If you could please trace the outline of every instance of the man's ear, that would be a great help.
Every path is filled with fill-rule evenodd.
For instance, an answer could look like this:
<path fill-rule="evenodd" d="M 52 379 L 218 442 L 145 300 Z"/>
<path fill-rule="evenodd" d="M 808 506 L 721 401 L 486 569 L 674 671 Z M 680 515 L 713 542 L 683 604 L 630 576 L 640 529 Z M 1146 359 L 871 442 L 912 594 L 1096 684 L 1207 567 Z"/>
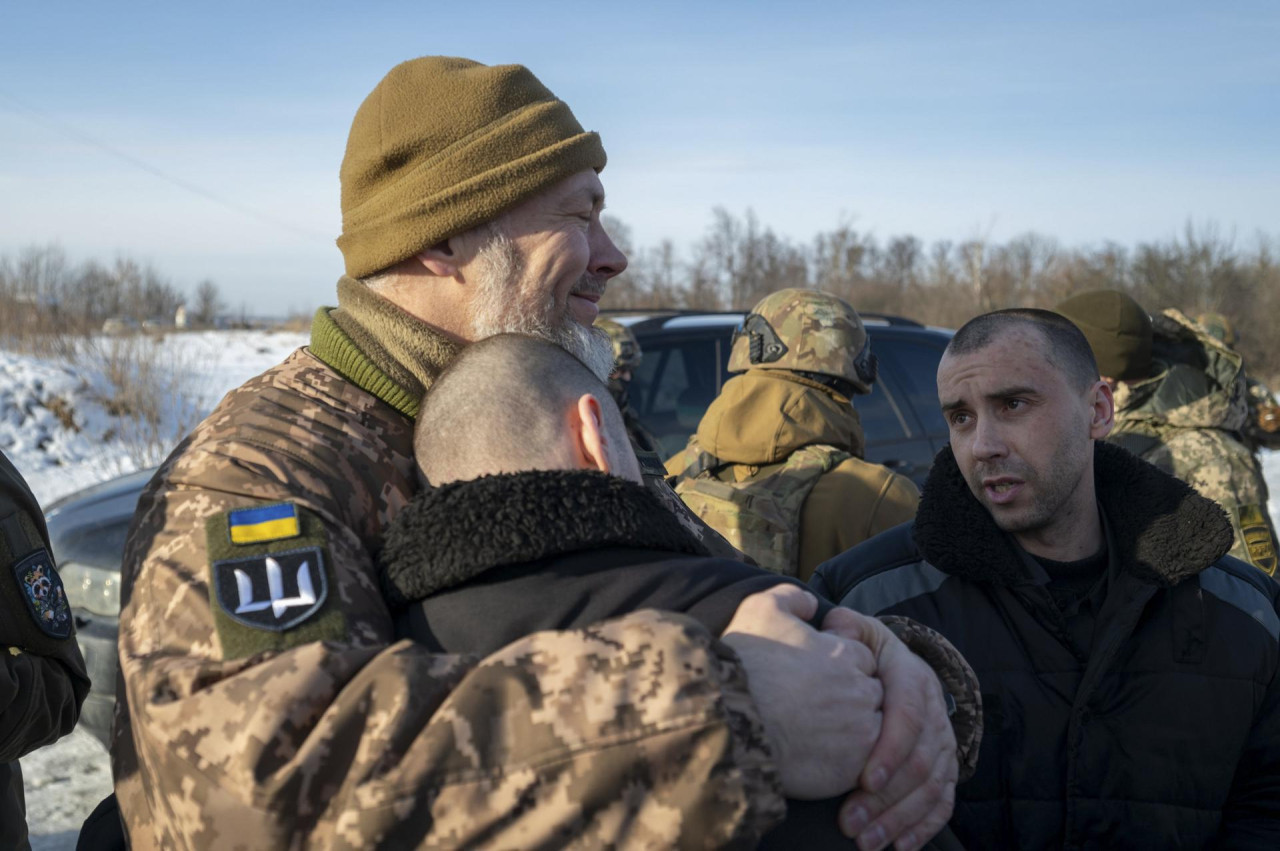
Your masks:
<path fill-rule="evenodd" d="M 577 401 L 575 409 L 579 427 L 574 432 L 576 455 L 581 469 L 594 469 L 604 473 L 612 473 L 612 466 L 609 459 L 609 445 L 604 426 L 601 403 L 593 394 L 584 394 Z"/>
<path fill-rule="evenodd" d="M 458 261 L 458 252 L 453 249 L 452 238 L 440 242 L 433 246 L 418 253 L 415 257 L 433 276 L 444 278 L 458 278 L 460 267 Z"/>
<path fill-rule="evenodd" d="M 1105 379 L 1095 382 L 1090 391 L 1092 417 L 1090 428 L 1090 435 L 1092 439 L 1099 440 L 1105 438 L 1111 431 L 1114 424 L 1114 396 L 1110 385 Z"/>

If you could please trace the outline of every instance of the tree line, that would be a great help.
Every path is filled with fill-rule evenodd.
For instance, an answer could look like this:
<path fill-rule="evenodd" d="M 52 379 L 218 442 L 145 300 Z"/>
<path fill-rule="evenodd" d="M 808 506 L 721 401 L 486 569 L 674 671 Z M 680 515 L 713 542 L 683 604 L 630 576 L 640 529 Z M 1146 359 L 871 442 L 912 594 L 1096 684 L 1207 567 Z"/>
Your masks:
<path fill-rule="evenodd" d="M 954 328 L 983 311 L 1017 306 L 1050 308 L 1069 295 L 1088 289 L 1111 288 L 1127 292 L 1152 313 L 1173 306 L 1192 316 L 1209 311 L 1227 316 L 1241 337 L 1238 346 L 1254 375 L 1276 382 L 1280 377 L 1280 266 L 1277 240 L 1261 235 L 1244 246 L 1212 226 L 1186 228 L 1178 237 L 1126 247 L 1110 241 L 1094 247 L 1065 247 L 1052 238 L 1030 232 L 1001 243 L 979 238 L 926 244 L 912 234 L 881 239 L 846 222 L 801 243 L 778 234 L 749 209 L 740 216 L 718 206 L 702 236 L 684 249 L 667 239 L 654 246 L 635 246 L 625 222 L 606 216 L 606 227 L 631 261 L 626 271 L 611 282 L 603 306 L 617 308 L 677 308 L 697 310 L 745 310 L 769 293 L 785 287 L 811 287 L 834 293 L 864 311 L 897 314 L 928 324 Z M 11 346 L 40 348 L 45 341 L 98 332 L 107 318 L 124 318 L 139 325 L 149 319 L 171 319 L 182 303 L 192 327 L 210 327 L 225 309 L 215 283 L 205 279 L 188 298 L 152 267 L 123 256 L 109 265 L 93 260 L 73 266 L 61 248 L 32 246 L 12 256 L 0 254 L 0 340 Z"/>
<path fill-rule="evenodd" d="M 44 349 L 51 340 L 60 340 L 101 331 L 107 319 L 118 319 L 137 328 L 149 320 L 172 325 L 178 306 L 185 306 L 192 327 L 211 327 L 224 309 L 217 286 L 210 280 L 202 281 L 189 297 L 151 266 L 123 256 L 108 265 L 95 260 L 72 265 L 63 249 L 56 246 L 31 246 L 12 256 L 0 253 L 0 342 L 20 348 Z"/>
<path fill-rule="evenodd" d="M 1209 311 L 1227 316 L 1241 337 L 1238 346 L 1253 374 L 1273 380 L 1280 378 L 1280 337 L 1280 269 L 1275 238 L 1260 236 L 1244 247 L 1212 226 L 1186 227 L 1178 237 L 1126 247 L 1110 241 L 1096 247 L 1065 247 L 1052 238 L 1030 232 L 1001 243 L 980 238 L 926 244 L 911 234 L 882 240 L 845 222 L 803 243 L 778 235 L 749 209 L 741 216 L 717 207 L 703 236 L 683 251 L 668 239 L 655 246 L 635 247 L 625 223 L 606 216 L 606 228 L 631 260 L 626 271 L 610 283 L 603 306 L 615 308 L 680 308 L 698 310 L 746 310 L 770 292 L 787 287 L 812 287 L 838 295 L 860 310 L 900 315 L 931 325 L 955 328 L 982 312 L 1011 307 L 1050 308 L 1070 295 L 1084 290 L 1109 288 L 1125 291 L 1152 313 L 1173 307 L 1193 317 Z"/>

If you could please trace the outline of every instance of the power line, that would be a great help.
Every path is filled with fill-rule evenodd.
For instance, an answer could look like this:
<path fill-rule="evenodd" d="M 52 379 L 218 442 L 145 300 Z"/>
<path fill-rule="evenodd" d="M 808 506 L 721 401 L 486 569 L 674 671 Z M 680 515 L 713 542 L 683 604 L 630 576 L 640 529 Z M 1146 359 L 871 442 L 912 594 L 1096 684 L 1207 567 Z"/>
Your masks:
<path fill-rule="evenodd" d="M 221 196 L 187 180 L 174 176 L 127 152 L 119 149 L 86 133 L 43 110 L 26 103 L 0 89 L 0 100 L 7 101 L 11 108 L 32 120 L 109 155 L 164 181 L 225 208 L 260 221 L 280 227 L 307 238 L 323 240 L 327 244 L 332 244 L 332 237 L 274 217 Z"/>

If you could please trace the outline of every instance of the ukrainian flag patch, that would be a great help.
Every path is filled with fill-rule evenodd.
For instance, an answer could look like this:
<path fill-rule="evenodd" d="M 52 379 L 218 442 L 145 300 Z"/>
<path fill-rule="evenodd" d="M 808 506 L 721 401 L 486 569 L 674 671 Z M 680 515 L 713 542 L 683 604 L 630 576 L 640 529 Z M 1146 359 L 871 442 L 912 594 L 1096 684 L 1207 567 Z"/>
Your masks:
<path fill-rule="evenodd" d="M 302 533 L 297 508 L 292 502 L 259 507 L 233 510 L 228 513 L 229 534 L 231 543 L 238 545 L 267 542 L 297 537 Z"/>

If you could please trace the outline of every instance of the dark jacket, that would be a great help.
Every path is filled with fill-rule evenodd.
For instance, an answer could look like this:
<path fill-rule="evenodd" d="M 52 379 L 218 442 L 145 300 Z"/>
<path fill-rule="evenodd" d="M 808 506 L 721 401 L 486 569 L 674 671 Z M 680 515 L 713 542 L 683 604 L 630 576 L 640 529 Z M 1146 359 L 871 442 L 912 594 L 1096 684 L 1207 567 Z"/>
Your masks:
<path fill-rule="evenodd" d="M 1045 586 L 1049 577 L 996 524 L 969 491 L 948 448 L 938 454 L 916 518 L 820 566 L 811 584 L 821 592 L 863 612 L 903 614 L 943 632 L 972 664 L 982 685 L 985 725 L 976 777 L 959 787 L 951 828 L 966 846 L 999 848 L 1280 848 L 1280 615 L 1280 586 L 1259 571 L 1223 554 L 1231 547 L 1232 529 L 1222 510 L 1184 484 L 1116 447 L 1095 443 L 1095 478 L 1113 565 L 1088 654 L 1078 650 Z"/>
<path fill-rule="evenodd" d="M 611 475 L 576 471 L 539 471 L 487 477 L 422 491 L 390 526 L 381 558 L 385 596 L 392 604 L 398 637 L 410 637 L 437 652 L 490 653 L 532 632 L 581 627 L 644 608 L 681 612 L 696 618 L 717 636 L 727 626 L 742 598 L 785 581 L 767 571 L 728 559 L 712 558 L 688 529 L 641 486 Z M 831 606 L 824 604 L 819 620 Z"/>
<path fill-rule="evenodd" d="M 90 684 L 76 640 L 68 602 L 52 559 L 42 512 L 19 472 L 0 454 L 0 849 L 28 848 L 22 778 L 17 759 L 73 730 Z"/>
<path fill-rule="evenodd" d="M 689 614 L 718 636 L 744 597 L 781 583 L 802 583 L 736 561 L 707 557 L 701 544 L 644 487 L 601 473 L 541 471 L 486 477 L 422 492 L 397 517 L 388 532 L 382 556 L 385 595 L 394 602 L 397 637 L 409 637 L 437 651 L 487 653 L 525 635 L 541 630 L 578 628 L 645 607 Z M 761 848 L 855 848 L 837 830 L 838 798 L 825 801 L 788 802 L 788 818 L 762 841 Z M 813 623 L 819 624 L 831 606 L 823 600 Z M 929 847 L 955 848 L 945 835 Z"/>

